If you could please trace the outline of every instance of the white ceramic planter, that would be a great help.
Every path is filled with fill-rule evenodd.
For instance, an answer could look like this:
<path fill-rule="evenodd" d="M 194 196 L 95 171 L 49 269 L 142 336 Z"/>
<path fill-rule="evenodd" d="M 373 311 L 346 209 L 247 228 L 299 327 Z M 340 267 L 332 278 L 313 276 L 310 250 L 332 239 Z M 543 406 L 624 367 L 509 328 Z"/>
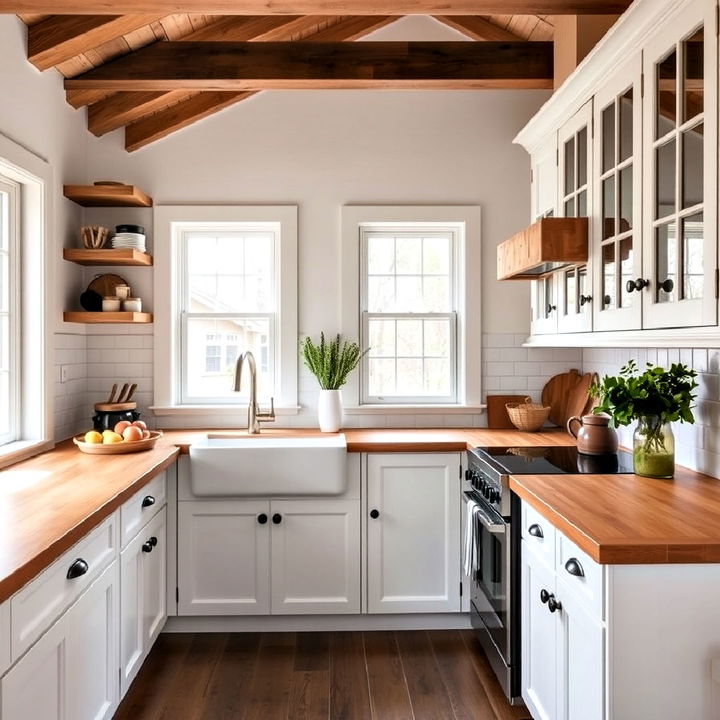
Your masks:
<path fill-rule="evenodd" d="M 318 421 L 321 432 L 335 432 L 339 431 L 342 425 L 342 402 L 340 389 L 332 390 L 321 389 L 319 392 L 318 405 Z"/>

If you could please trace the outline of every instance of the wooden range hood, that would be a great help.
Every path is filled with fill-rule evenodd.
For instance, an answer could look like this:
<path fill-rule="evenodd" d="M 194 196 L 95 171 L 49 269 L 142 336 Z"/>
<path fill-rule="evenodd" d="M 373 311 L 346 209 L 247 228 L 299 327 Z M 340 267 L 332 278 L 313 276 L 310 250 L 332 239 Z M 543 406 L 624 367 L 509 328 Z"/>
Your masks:
<path fill-rule="evenodd" d="M 497 250 L 497 279 L 502 280 L 521 280 L 536 279 L 565 266 L 585 263 L 588 259 L 588 218 L 542 218 L 536 222 L 500 244 Z"/>

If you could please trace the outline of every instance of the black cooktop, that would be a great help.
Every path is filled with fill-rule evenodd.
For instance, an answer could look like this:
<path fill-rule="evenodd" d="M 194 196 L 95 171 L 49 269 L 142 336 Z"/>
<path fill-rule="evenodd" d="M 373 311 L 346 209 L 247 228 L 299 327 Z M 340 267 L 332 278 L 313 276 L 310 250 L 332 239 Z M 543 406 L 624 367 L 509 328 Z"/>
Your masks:
<path fill-rule="evenodd" d="M 622 450 L 617 453 L 601 455 L 587 455 L 579 453 L 575 446 L 559 447 L 478 447 L 473 451 L 480 459 L 488 461 L 504 474 L 580 474 L 633 473 L 632 453 Z"/>

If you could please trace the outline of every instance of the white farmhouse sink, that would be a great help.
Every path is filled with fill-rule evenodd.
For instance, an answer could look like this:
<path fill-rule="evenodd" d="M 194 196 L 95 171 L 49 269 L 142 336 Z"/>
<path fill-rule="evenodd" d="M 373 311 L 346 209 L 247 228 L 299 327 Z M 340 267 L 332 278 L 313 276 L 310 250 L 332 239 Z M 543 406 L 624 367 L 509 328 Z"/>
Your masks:
<path fill-rule="evenodd" d="M 232 437 L 211 435 L 190 446 L 191 486 L 195 496 L 263 496 L 338 495 L 344 493 L 347 487 L 346 464 L 346 440 L 343 434 L 326 437 L 280 437 L 276 436 Z"/>

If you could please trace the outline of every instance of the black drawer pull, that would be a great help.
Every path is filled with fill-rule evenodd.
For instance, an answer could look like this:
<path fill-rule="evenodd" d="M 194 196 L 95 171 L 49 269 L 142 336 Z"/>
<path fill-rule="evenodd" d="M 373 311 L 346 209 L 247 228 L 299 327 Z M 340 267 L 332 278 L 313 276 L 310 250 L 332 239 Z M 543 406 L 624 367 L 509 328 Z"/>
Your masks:
<path fill-rule="evenodd" d="M 277 525 L 281 523 L 282 519 L 282 515 L 278 513 L 275 513 L 272 517 L 272 522 Z"/>
<path fill-rule="evenodd" d="M 263 513 L 262 513 L 258 515 L 257 520 L 259 524 L 263 525 L 267 523 L 268 519 L 268 518 L 267 514 Z"/>
<path fill-rule="evenodd" d="M 372 509 L 369 514 L 372 519 L 376 519 L 378 518 L 380 514 L 378 510 L 376 509 Z"/>
<path fill-rule="evenodd" d="M 66 579 L 74 579 L 86 574 L 89 568 L 87 562 L 80 558 L 78 558 L 72 563 L 67 572 Z"/>
<path fill-rule="evenodd" d="M 542 588 L 540 592 L 540 598 L 542 603 L 544 604 L 548 603 L 549 600 L 551 596 L 549 592 L 546 589 Z"/>
<path fill-rule="evenodd" d="M 154 546 L 150 541 L 146 541 L 142 546 L 142 552 L 146 553 L 150 553 L 153 550 Z"/>
<path fill-rule="evenodd" d="M 551 594 L 548 601 L 548 608 L 551 613 L 555 613 L 557 611 L 562 611 L 562 603 L 559 601 Z"/>
<path fill-rule="evenodd" d="M 535 524 L 530 525 L 528 529 L 529 534 L 534 537 L 539 538 L 544 538 L 544 533 L 542 529 L 538 524 L 534 523 Z"/>
<path fill-rule="evenodd" d="M 565 564 L 565 568 L 568 573 L 574 576 L 579 577 L 586 577 L 582 566 L 577 559 L 573 557 L 568 560 Z"/>
<path fill-rule="evenodd" d="M 156 501 L 154 497 L 150 495 L 147 495 L 142 501 L 142 505 L 141 503 L 142 508 L 150 507 L 150 506 L 154 505 Z"/>

